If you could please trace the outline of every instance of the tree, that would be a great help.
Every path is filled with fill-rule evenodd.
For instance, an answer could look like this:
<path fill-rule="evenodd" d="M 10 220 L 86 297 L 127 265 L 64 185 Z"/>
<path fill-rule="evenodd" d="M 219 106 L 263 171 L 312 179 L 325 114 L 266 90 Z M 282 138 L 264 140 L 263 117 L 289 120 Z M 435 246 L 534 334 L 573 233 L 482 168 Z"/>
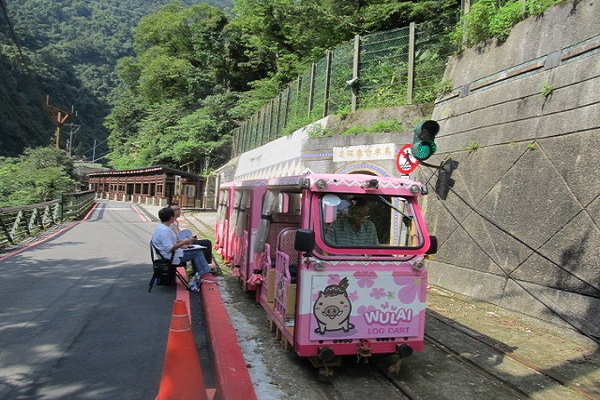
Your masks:
<path fill-rule="evenodd" d="M 0 206 L 4 207 L 38 203 L 53 200 L 60 194 L 72 192 L 75 188 L 76 181 L 73 172 L 73 163 L 65 151 L 50 147 L 39 147 L 32 149 L 26 149 L 22 156 L 15 158 L 0 158 Z"/>
<path fill-rule="evenodd" d="M 207 5 L 200 5 L 184 8 L 180 5 L 169 4 L 158 12 L 144 17 L 135 32 L 136 57 L 126 58 L 119 63 L 119 72 L 124 83 L 115 102 L 113 111 L 106 121 L 106 126 L 112 131 L 109 140 L 111 151 L 109 159 L 112 166 L 122 168 L 134 168 L 157 164 L 169 165 L 175 167 L 190 163 L 200 170 L 204 169 L 209 155 L 215 153 L 224 154 L 224 148 L 229 148 L 229 133 L 234 126 L 232 113 L 237 97 L 229 88 L 241 86 L 235 80 L 241 73 L 233 67 L 236 63 L 230 49 L 226 29 L 229 20 L 223 12 Z"/>
<path fill-rule="evenodd" d="M 170 0 L 123 0 L 116 2 L 77 0 L 13 0 L 6 3 L 7 13 L 0 13 L 0 130 L 0 155 L 14 157 L 22 153 L 25 148 L 47 145 L 53 136 L 54 126 L 45 105 L 46 95 L 50 95 L 52 104 L 68 110 L 73 104 L 79 116 L 70 118 L 69 123 L 79 124 L 81 128 L 74 138 L 74 155 L 90 155 L 95 149 L 94 143 L 97 138 L 99 152 L 106 152 L 105 140 L 108 133 L 102 122 L 110 111 L 110 102 L 116 95 L 112 92 L 119 84 L 115 66 L 120 58 L 134 55 L 132 30 L 143 15 L 157 10 Z M 225 8 L 231 6 L 231 0 L 210 0 L 211 4 Z M 179 0 L 185 5 L 196 4 L 198 0 Z M 66 140 L 62 139 L 61 147 L 66 147 Z M 10 26 L 14 27 L 14 37 Z"/>
<path fill-rule="evenodd" d="M 266 2 L 261 0 L 235 0 L 233 24 L 240 27 L 247 41 L 252 55 L 260 55 L 264 58 L 273 60 L 274 74 L 282 84 L 291 81 L 306 64 L 322 58 L 326 49 L 332 49 L 352 39 L 355 35 L 406 27 L 412 22 L 434 21 L 441 31 L 455 24 L 460 8 L 460 0 L 415 0 L 409 1 L 387 0 L 274 0 Z"/>

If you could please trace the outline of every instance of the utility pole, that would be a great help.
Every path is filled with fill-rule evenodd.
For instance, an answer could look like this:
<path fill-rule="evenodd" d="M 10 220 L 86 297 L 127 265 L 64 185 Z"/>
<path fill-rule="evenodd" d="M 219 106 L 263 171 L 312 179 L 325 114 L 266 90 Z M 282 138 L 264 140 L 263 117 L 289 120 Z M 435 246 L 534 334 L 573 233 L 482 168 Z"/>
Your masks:
<path fill-rule="evenodd" d="M 61 129 L 67 119 L 73 115 L 77 116 L 77 114 L 74 110 L 74 106 L 72 106 L 71 112 L 65 111 L 57 107 L 50 105 L 49 100 L 49 95 L 47 95 L 47 100 L 46 104 L 50 111 L 52 115 L 56 128 L 55 132 L 55 136 L 56 148 L 59 148 L 60 144 L 60 135 Z"/>
<path fill-rule="evenodd" d="M 72 146 L 73 140 L 72 138 L 75 133 L 77 133 L 81 126 L 80 125 L 76 125 L 72 123 L 70 124 L 64 124 L 70 126 L 71 129 L 69 133 L 68 148 L 68 154 L 70 158 L 72 154 Z"/>

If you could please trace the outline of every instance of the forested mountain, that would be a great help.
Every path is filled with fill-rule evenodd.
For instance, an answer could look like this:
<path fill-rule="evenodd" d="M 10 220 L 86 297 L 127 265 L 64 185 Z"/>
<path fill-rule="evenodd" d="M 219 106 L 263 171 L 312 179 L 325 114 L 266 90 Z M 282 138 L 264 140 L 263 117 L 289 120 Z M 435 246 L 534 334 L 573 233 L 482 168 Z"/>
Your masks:
<path fill-rule="evenodd" d="M 116 169 L 135 168 L 161 164 L 177 168 L 186 167 L 197 173 L 219 167 L 230 158 L 231 131 L 273 98 L 282 87 L 306 70 L 311 63 L 323 58 L 325 51 L 348 42 L 356 35 L 407 27 L 410 22 L 423 23 L 436 37 L 436 44 L 445 46 L 447 37 L 457 46 L 471 46 L 493 37 L 501 40 L 507 37 L 512 26 L 525 17 L 538 14 L 561 0 L 530 0 L 523 5 L 522 0 L 479 0 L 471 5 L 471 11 L 456 25 L 462 0 L 185 0 L 122 0 L 116 4 L 102 0 L 10 0 L 0 0 L 0 188 L 0 207 L 49 200 L 55 195 L 72 187 L 72 158 L 65 152 L 67 136 L 73 132 L 73 156 L 98 160 Z M 47 105 L 70 112 L 72 105 L 77 114 L 65 120 L 59 149 L 53 148 L 55 127 Z"/>
<path fill-rule="evenodd" d="M 0 103 L 0 156 L 18 156 L 25 148 L 54 143 L 55 126 L 46 103 L 48 95 L 50 105 L 69 112 L 72 106 L 78 114 L 66 119 L 66 124 L 80 125 L 79 129 L 73 136 L 73 154 L 92 158 L 94 139 L 99 144 L 95 154 L 97 158 L 106 153 L 108 131 L 103 125 L 104 118 L 111 112 L 111 93 L 117 85 L 116 63 L 121 57 L 133 55 L 133 30 L 143 16 L 160 9 L 169 0 L 122 0 L 118 2 L 97 0 L 2 0 L 0 15 Z M 198 1 L 189 0 L 181 2 L 187 6 L 204 2 L 227 10 L 233 5 L 229 0 Z M 69 132 L 77 130 L 76 126 L 63 126 L 60 147 L 66 149 Z"/>

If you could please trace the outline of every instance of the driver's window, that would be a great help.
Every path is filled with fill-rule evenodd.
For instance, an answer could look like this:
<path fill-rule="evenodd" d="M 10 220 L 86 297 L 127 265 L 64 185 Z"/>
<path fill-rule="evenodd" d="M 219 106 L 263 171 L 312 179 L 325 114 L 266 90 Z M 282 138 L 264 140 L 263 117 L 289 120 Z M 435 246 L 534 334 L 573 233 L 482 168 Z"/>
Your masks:
<path fill-rule="evenodd" d="M 359 247 L 369 248 L 378 247 L 416 247 L 421 243 L 420 230 L 414 216 L 414 209 L 408 200 L 402 197 L 372 195 L 326 194 L 321 199 L 321 206 L 322 236 L 325 243 L 332 247 L 352 248 Z"/>
<path fill-rule="evenodd" d="M 371 205 L 369 201 L 366 197 L 353 196 L 350 195 L 342 196 L 330 194 L 324 196 L 322 200 L 322 217 L 323 225 L 322 230 L 324 239 L 327 244 L 333 247 L 374 247 L 379 245 L 380 241 L 377 225 L 371 219 Z"/>

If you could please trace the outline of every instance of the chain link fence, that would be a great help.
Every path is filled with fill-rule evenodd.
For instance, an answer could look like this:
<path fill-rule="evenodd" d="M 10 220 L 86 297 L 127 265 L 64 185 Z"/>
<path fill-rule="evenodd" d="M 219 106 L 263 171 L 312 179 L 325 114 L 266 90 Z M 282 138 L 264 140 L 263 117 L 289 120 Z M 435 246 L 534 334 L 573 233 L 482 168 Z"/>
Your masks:
<path fill-rule="evenodd" d="M 260 110 L 233 132 L 234 140 L 233 157 L 290 133 L 328 115 L 349 113 L 361 109 L 383 108 L 408 104 L 432 102 L 441 90 L 446 60 L 454 51 L 446 36 L 429 24 L 425 23 L 358 37 L 328 52 L 324 58 L 315 63 Z"/>

